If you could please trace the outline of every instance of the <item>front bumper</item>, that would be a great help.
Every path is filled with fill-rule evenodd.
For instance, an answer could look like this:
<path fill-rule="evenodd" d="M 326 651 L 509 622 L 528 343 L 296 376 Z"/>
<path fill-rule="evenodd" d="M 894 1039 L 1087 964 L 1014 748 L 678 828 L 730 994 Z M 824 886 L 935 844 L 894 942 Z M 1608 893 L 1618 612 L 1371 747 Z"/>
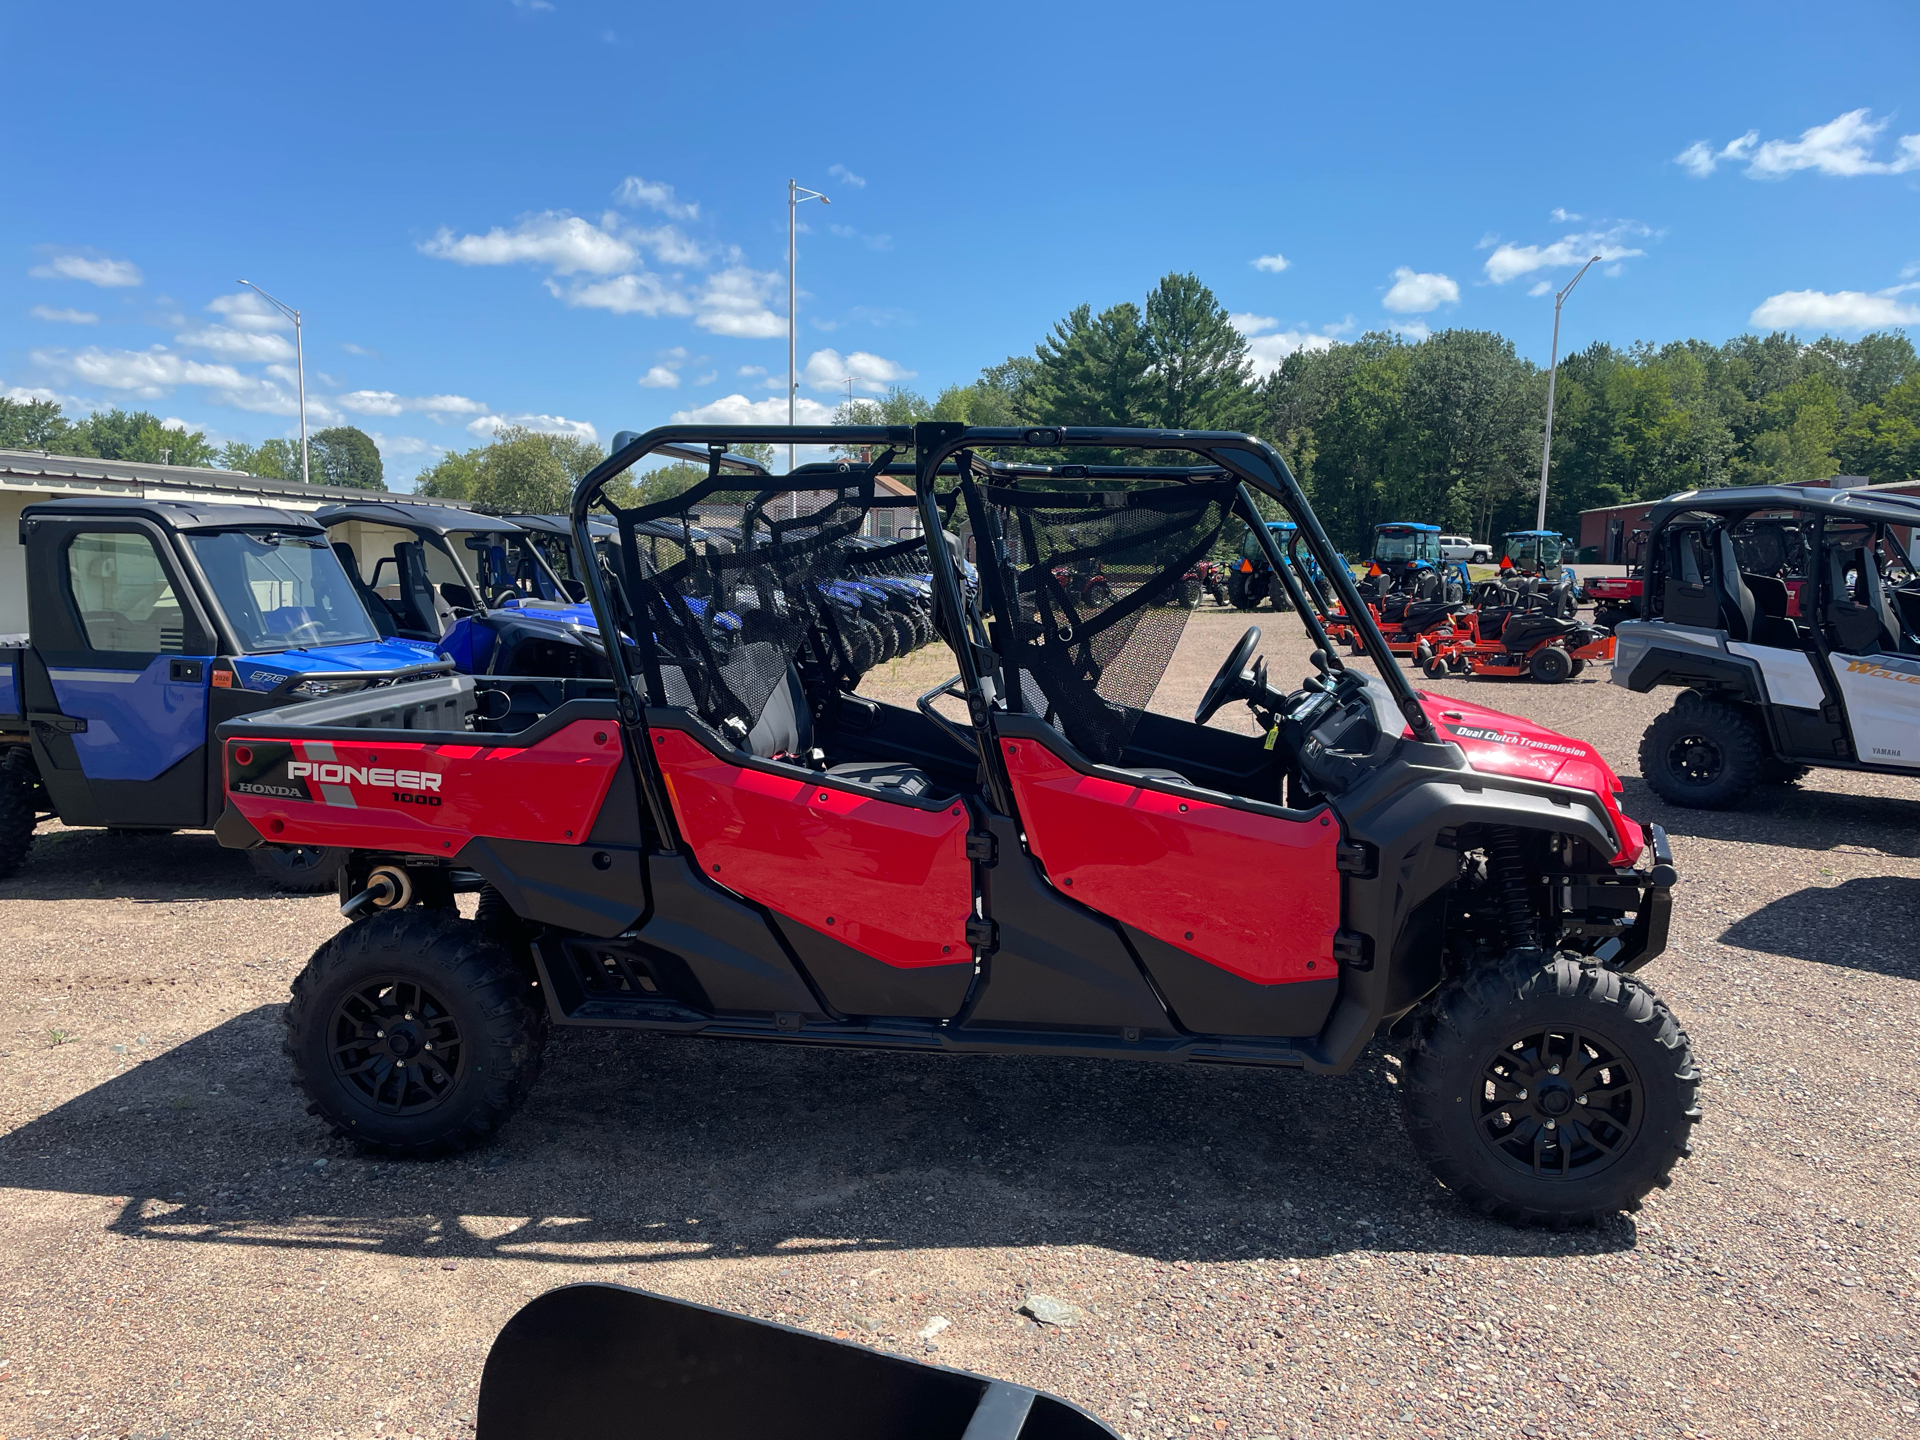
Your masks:
<path fill-rule="evenodd" d="M 1647 844 L 1654 862 L 1646 877 L 1646 888 L 1634 922 L 1622 938 L 1622 948 L 1609 967 L 1628 973 L 1638 970 L 1664 952 L 1667 944 L 1671 912 L 1671 892 L 1678 880 L 1667 835 L 1661 825 L 1649 824 L 1646 828 Z"/>

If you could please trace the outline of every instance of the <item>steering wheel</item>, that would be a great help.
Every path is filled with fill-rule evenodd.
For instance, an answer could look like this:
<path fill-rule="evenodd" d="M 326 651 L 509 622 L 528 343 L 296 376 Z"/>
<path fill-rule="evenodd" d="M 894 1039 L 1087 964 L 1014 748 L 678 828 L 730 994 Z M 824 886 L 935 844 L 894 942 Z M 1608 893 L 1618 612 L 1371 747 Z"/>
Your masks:
<path fill-rule="evenodd" d="M 283 638 L 293 641 L 309 631 L 316 640 L 323 635 L 322 628 L 317 621 L 309 620 L 299 623 L 290 629 Z"/>
<path fill-rule="evenodd" d="M 1251 625 L 1229 655 L 1209 685 L 1195 713 L 1195 724 L 1206 724 L 1227 702 L 1251 691 L 1254 679 L 1247 665 L 1261 637 L 1259 625 Z"/>

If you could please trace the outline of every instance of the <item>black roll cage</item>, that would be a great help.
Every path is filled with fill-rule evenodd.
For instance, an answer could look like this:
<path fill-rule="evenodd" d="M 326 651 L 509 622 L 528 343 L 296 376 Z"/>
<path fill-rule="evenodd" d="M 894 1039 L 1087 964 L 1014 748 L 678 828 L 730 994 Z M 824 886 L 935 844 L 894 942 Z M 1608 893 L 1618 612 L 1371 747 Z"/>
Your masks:
<path fill-rule="evenodd" d="M 944 421 L 910 426 L 664 426 L 633 437 L 617 435 L 614 453 L 576 482 L 569 510 L 576 545 L 583 556 L 594 553 L 589 527 L 595 505 L 614 513 L 604 487 L 652 453 L 707 463 L 710 485 L 728 473 L 741 475 L 766 492 L 843 489 L 850 478 L 913 473 L 923 533 L 930 544 L 947 529 L 936 487 L 941 478 L 1217 482 L 1226 477 L 1236 482 L 1235 512 L 1255 535 L 1308 630 L 1329 679 L 1346 667 L 1321 622 L 1326 610 L 1316 586 L 1306 583 L 1265 525 L 1251 492 L 1257 490 L 1280 504 L 1296 527 L 1291 543 L 1294 559 L 1304 542 L 1417 740 L 1433 744 L 1440 738 L 1370 615 L 1346 564 L 1324 531 L 1286 462 L 1269 443 L 1245 433 L 1097 427 L 974 427 Z M 964 696 L 975 731 L 986 732 L 993 698 L 987 685 L 1000 662 L 985 633 L 973 627 L 960 581 L 958 555 L 948 555 L 947 563 L 931 565 L 936 611 L 959 659 Z M 1110 449 L 1197 454 L 1207 463 L 1197 466 L 1005 463 L 981 459 L 981 451 Z M 738 444 L 862 447 L 881 452 L 876 461 L 798 466 L 790 476 L 772 476 L 761 463 L 728 450 Z M 650 744 L 635 743 L 637 779 L 668 854 L 679 849 L 678 834 Z M 622 646 L 609 644 L 606 653 L 622 723 L 636 733 L 644 726 L 645 704 L 635 687 Z M 618 634 L 617 614 L 600 566 L 589 566 L 586 578 L 590 603 L 602 634 Z M 994 746 L 981 746 L 990 798 L 1002 813 L 1013 814 L 1009 784 Z M 910 467 L 893 457 L 910 448 L 915 454 Z"/>

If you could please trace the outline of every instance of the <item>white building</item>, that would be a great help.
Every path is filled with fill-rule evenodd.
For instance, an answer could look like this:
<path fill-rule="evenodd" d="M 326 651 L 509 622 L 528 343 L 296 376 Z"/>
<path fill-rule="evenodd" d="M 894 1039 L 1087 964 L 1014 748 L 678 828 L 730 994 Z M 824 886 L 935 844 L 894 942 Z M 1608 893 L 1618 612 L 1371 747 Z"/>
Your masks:
<path fill-rule="evenodd" d="M 410 497 L 343 487 L 304 484 L 219 470 L 0 449 L 0 637 L 24 634 L 28 628 L 25 558 L 20 542 L 20 514 L 27 505 L 58 498 L 85 496 L 191 500 L 269 506 L 297 512 L 311 511 L 330 503 L 377 498 L 405 503 Z M 435 500 L 432 504 L 465 508 L 460 502 Z"/>

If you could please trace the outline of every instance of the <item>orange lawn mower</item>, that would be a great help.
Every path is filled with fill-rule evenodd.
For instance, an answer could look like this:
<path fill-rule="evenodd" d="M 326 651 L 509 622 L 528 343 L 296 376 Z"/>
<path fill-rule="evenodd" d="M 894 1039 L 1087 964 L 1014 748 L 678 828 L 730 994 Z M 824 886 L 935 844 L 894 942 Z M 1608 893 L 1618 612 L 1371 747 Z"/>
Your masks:
<path fill-rule="evenodd" d="M 1424 673 L 1433 680 L 1461 674 L 1497 678 L 1529 678 L 1542 683 L 1560 683 L 1580 675 L 1589 661 L 1613 659 L 1616 643 L 1613 635 L 1592 625 L 1558 617 L 1543 607 L 1543 596 L 1517 594 L 1506 604 L 1484 604 L 1456 619 L 1454 638 L 1436 645 L 1418 661 Z"/>

